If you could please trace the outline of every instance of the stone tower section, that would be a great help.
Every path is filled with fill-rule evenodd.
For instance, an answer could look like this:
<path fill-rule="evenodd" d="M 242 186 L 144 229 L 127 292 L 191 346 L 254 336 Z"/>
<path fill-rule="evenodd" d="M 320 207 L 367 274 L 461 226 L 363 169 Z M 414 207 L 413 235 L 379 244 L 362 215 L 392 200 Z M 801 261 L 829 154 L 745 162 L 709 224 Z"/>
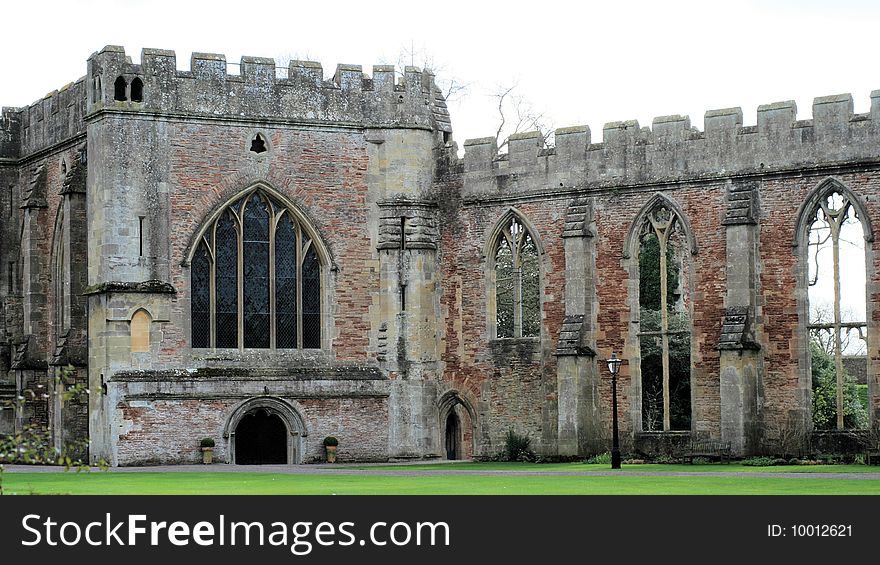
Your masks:
<path fill-rule="evenodd" d="M 188 71 L 178 70 L 175 52 L 144 48 L 139 65 L 133 64 L 120 47 L 108 46 L 88 60 L 88 137 L 90 374 L 92 390 L 102 390 L 91 406 L 94 453 L 116 463 L 173 460 L 191 452 L 192 437 L 182 438 L 163 451 L 152 447 L 169 430 L 192 424 L 201 434 L 218 438 L 218 452 L 229 461 L 235 460 L 235 427 L 247 404 L 277 397 L 280 416 L 303 424 L 291 426 L 290 461 L 321 459 L 324 435 L 339 436 L 341 457 L 364 459 L 425 455 L 433 450 L 431 384 L 438 376 L 436 251 L 437 229 L 431 190 L 436 155 L 451 133 L 447 109 L 430 73 L 409 66 L 397 81 L 393 67 L 375 66 L 370 78 L 356 65 L 339 65 L 329 81 L 319 63 L 298 60 L 279 70 L 272 59 L 246 56 L 233 66 L 220 54 L 193 53 Z M 321 281 L 320 347 L 284 351 L 269 342 L 268 349 L 193 347 L 191 311 L 191 263 L 196 246 L 211 239 L 216 215 L 254 190 L 277 206 L 290 206 L 320 251 Z M 352 410 L 370 421 L 340 419 L 339 414 Z M 239 289 L 239 305 L 250 298 Z"/>

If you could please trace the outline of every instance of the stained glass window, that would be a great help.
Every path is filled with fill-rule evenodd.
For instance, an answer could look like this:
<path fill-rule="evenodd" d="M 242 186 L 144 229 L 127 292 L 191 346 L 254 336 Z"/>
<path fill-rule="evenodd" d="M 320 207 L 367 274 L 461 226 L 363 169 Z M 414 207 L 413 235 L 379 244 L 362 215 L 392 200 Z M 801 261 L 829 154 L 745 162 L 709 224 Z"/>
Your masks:
<path fill-rule="evenodd" d="M 216 256 L 216 267 L 215 271 L 216 285 L 216 346 L 221 348 L 238 347 L 238 227 L 232 212 L 225 212 L 218 223 L 215 236 Z"/>
<path fill-rule="evenodd" d="M 255 190 L 229 204 L 210 228 L 194 254 L 191 265 L 192 297 L 192 347 L 197 348 L 264 348 L 287 349 L 321 348 L 321 323 L 322 263 L 318 251 L 303 225 L 290 210 L 262 191 Z M 212 318 L 215 329 L 211 333 Z"/>
<path fill-rule="evenodd" d="M 270 316 L 269 299 L 269 254 L 268 225 L 269 213 L 262 198 L 257 194 L 250 199 L 245 210 L 243 253 L 244 288 L 243 297 L 244 327 L 244 347 L 249 348 L 268 348 L 270 344 L 269 320 Z"/>
<path fill-rule="evenodd" d="M 199 246 L 192 262 L 192 341 L 193 347 L 203 348 L 210 346 L 211 329 L 210 322 L 210 274 L 211 266 L 206 245 L 202 242 Z"/>
<path fill-rule="evenodd" d="M 275 238 L 275 273 L 276 319 L 276 348 L 297 348 L 297 255 L 296 251 L 297 239 L 297 227 L 286 213 L 281 218 L 276 229 Z"/>
<path fill-rule="evenodd" d="M 318 258 L 314 248 L 310 247 L 306 253 L 302 266 L 302 297 L 303 313 L 302 317 L 303 335 L 303 348 L 319 348 L 321 336 L 320 319 L 320 268 Z"/>

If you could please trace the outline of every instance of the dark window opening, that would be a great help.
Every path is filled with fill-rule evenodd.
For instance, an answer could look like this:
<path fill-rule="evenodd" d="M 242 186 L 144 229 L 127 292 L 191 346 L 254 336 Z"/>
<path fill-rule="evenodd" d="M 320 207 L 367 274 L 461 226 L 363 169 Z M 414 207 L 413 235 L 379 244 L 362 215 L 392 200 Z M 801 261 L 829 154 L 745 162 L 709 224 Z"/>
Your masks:
<path fill-rule="evenodd" d="M 127 101 L 126 89 L 127 91 L 127 83 L 123 76 L 119 76 L 116 80 L 114 84 L 114 100 L 119 101 Z"/>
<path fill-rule="evenodd" d="M 267 151 L 266 142 L 263 136 L 258 133 L 253 139 L 251 144 L 250 151 L 259 154 Z"/>
<path fill-rule="evenodd" d="M 406 312 L 406 284 L 400 284 L 399 286 L 400 302 L 400 306 L 401 312 Z"/>
<path fill-rule="evenodd" d="M 405 216 L 400 218 L 400 248 L 405 250 L 406 246 L 406 225 L 407 219 Z"/>
<path fill-rule="evenodd" d="M 134 102 L 143 102 L 143 81 L 137 77 L 132 80 L 131 85 L 131 100 Z"/>
<path fill-rule="evenodd" d="M 139 255 L 141 258 L 144 254 L 144 222 L 145 216 L 139 216 L 139 224 L 138 228 L 139 242 Z"/>
<path fill-rule="evenodd" d="M 447 144 L 451 142 L 452 138 L 451 132 L 443 132 L 443 140 L 444 144 Z"/>
<path fill-rule="evenodd" d="M 62 159 L 61 166 L 61 171 L 62 175 L 66 175 L 67 173 L 67 166 L 65 161 L 63 160 Z"/>
<path fill-rule="evenodd" d="M 235 432 L 235 463 L 241 465 L 256 465 L 283 464 L 287 463 L 288 434 L 287 427 L 278 415 L 269 413 L 266 409 L 258 409 L 253 412 L 245 415 L 237 426 Z"/>

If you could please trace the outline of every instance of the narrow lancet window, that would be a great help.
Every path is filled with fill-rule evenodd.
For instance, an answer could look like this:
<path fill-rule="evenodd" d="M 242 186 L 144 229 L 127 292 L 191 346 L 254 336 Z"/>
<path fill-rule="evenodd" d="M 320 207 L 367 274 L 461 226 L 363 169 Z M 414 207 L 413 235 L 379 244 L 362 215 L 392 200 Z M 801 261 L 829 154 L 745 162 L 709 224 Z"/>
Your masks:
<path fill-rule="evenodd" d="M 522 223 L 514 216 L 503 227 L 496 242 L 494 254 L 496 337 L 500 338 L 523 337 L 535 337 L 540 335 L 541 316 L 540 295 L 540 275 L 538 251 L 532 236 Z"/>
<path fill-rule="evenodd" d="M 114 83 L 114 100 L 119 101 L 127 101 L 127 83 L 124 77 L 119 76 Z"/>
<path fill-rule="evenodd" d="M 864 228 L 849 197 L 841 190 L 833 190 L 820 200 L 809 220 L 807 237 L 809 320 L 813 421 L 814 428 L 819 430 L 867 428 L 868 424 L 868 383 L 858 375 L 867 375 L 866 269 Z"/>
<path fill-rule="evenodd" d="M 143 102 L 143 82 L 139 77 L 135 77 L 131 83 L 131 100 L 134 102 Z"/>
<path fill-rule="evenodd" d="M 686 238 L 677 215 L 661 203 L 648 213 L 641 227 L 639 246 L 639 303 L 640 311 L 639 332 L 642 405 L 642 429 L 648 431 L 690 430 L 691 426 L 690 361 L 691 322 L 689 318 L 688 299 L 685 286 L 688 278 L 683 262 L 687 245 Z"/>

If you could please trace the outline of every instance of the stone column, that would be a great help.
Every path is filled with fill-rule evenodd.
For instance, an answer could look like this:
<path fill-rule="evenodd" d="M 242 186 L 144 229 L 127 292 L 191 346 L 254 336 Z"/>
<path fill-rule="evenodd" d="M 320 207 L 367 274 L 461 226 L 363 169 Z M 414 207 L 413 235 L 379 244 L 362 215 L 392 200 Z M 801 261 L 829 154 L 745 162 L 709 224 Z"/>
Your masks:
<path fill-rule="evenodd" d="M 760 347 L 755 339 L 753 327 L 757 310 L 756 274 L 757 254 L 757 225 L 755 209 L 758 186 L 755 181 L 733 181 L 728 188 L 728 207 L 723 221 L 726 231 L 726 279 L 725 313 L 719 342 L 720 362 L 721 440 L 730 443 L 733 453 L 738 456 L 750 453 L 757 449 L 758 429 L 757 400 L 761 369 Z"/>
<path fill-rule="evenodd" d="M 596 295 L 594 275 L 595 267 L 595 241 L 589 228 L 590 218 L 590 207 L 588 201 L 576 200 L 570 204 L 563 234 L 566 270 L 565 301 L 565 316 L 556 351 L 557 358 L 558 454 L 562 456 L 585 455 L 592 452 L 600 435 L 601 425 L 595 352 L 592 347 L 595 342 L 595 307 Z"/>

